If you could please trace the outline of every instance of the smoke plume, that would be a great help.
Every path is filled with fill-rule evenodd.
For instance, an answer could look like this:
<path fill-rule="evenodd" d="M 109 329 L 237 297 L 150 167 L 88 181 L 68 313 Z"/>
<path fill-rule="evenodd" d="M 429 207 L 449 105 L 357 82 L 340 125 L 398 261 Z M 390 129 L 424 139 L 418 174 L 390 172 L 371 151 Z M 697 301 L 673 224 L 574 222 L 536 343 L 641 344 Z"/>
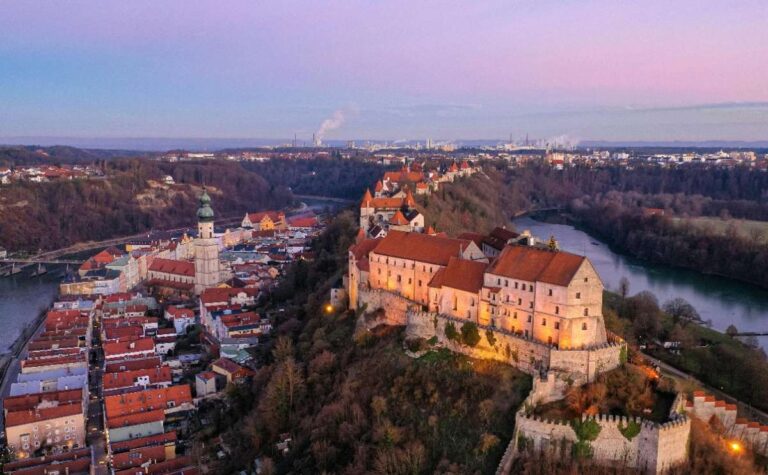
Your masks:
<path fill-rule="evenodd" d="M 357 110 L 355 107 L 348 107 L 334 111 L 332 115 L 324 120 L 315 134 L 315 137 L 318 142 L 324 139 L 326 134 L 341 127 L 349 117 L 355 114 Z"/>

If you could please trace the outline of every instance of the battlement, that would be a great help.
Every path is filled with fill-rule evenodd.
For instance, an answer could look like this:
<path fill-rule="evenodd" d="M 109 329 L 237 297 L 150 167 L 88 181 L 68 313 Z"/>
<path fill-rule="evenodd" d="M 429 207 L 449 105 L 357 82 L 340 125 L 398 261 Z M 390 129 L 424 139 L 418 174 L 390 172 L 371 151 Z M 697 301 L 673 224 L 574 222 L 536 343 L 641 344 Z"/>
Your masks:
<path fill-rule="evenodd" d="M 725 429 L 728 436 L 740 439 L 755 451 L 764 455 L 768 455 L 768 426 L 743 418 L 739 418 L 737 405 L 728 403 L 715 397 L 703 391 L 694 391 L 692 401 L 686 401 L 686 410 L 699 419 L 707 423 L 713 418 L 718 419 Z"/>
<path fill-rule="evenodd" d="M 687 448 L 690 429 L 690 419 L 683 414 L 661 424 L 641 418 L 605 414 L 591 415 L 582 414 L 580 423 L 592 421 L 600 428 L 594 440 L 589 441 L 581 440 L 574 426 L 576 421 L 560 419 L 555 420 L 529 413 L 530 405 L 525 404 L 516 414 L 516 432 L 508 450 L 512 452 L 511 459 L 521 450 L 533 450 L 555 456 L 569 456 L 570 450 L 563 450 L 562 445 L 586 444 L 596 461 L 607 463 L 619 462 L 648 473 L 659 473 L 683 463 L 687 458 Z M 511 460 L 503 460 L 497 473 L 509 473 L 508 469 L 511 465 Z M 554 453 L 559 449 L 552 446 L 560 444 L 561 453 Z M 637 424 L 634 431 L 627 432 L 633 424 Z"/>

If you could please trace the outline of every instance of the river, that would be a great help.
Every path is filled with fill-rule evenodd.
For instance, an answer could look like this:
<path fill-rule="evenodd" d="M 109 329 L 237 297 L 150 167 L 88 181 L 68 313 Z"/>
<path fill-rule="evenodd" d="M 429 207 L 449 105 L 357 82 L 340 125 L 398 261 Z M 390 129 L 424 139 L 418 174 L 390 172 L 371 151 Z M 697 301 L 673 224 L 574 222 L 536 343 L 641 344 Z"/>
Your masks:
<path fill-rule="evenodd" d="M 41 311 L 49 306 L 58 290 L 58 282 L 62 279 L 59 275 L 62 269 L 56 266 L 49 266 L 49 273 L 39 277 L 29 277 L 30 273 L 35 270 L 34 266 L 25 269 L 20 273 L 12 277 L 0 277 L 0 329 L 0 353 L 7 352 L 20 333 Z"/>
<path fill-rule="evenodd" d="M 715 329 L 723 331 L 732 323 L 740 331 L 768 332 L 768 291 L 751 285 L 721 277 L 705 275 L 694 271 L 665 266 L 652 265 L 614 252 L 603 242 L 569 225 L 547 223 L 526 217 L 514 220 L 517 231 L 528 229 L 541 240 L 547 240 L 552 234 L 558 241 L 561 249 L 589 257 L 608 290 L 617 290 L 621 277 L 626 277 L 630 285 L 630 295 L 647 290 L 657 295 L 661 304 L 673 298 L 680 297 L 692 304 L 704 320 L 711 320 Z M 761 347 L 768 349 L 768 337 L 760 337 Z"/>

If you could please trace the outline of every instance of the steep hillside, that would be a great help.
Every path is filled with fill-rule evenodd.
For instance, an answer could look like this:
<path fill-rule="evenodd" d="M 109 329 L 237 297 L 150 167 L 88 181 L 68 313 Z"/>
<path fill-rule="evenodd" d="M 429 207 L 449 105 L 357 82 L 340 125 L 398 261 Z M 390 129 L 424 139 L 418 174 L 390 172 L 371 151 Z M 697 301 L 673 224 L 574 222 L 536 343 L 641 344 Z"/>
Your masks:
<path fill-rule="evenodd" d="M 117 236 L 133 234 L 152 229 L 161 229 L 194 224 L 200 186 L 203 182 L 211 188 L 214 208 L 219 216 L 230 216 L 254 210 L 284 206 L 292 202 L 292 193 L 283 187 L 271 185 L 255 172 L 245 170 L 237 163 L 222 162 L 188 163 L 174 164 L 135 159 L 109 161 L 107 167 L 108 179 L 42 183 L 19 183 L 4 187 L 0 192 L 0 245 L 12 251 L 21 250 L 55 249 L 81 241 L 106 239 Z M 165 175 L 172 175 L 178 185 L 167 186 L 159 184 Z"/>
<path fill-rule="evenodd" d="M 400 331 L 394 328 L 356 332 L 354 314 L 343 312 L 328 313 L 324 308 L 330 286 L 337 282 L 345 267 L 346 250 L 355 233 L 353 215 L 346 213 L 337 218 L 314 247 L 320 258 L 311 263 L 300 262 L 292 268 L 274 304 L 287 308 L 277 323 L 277 343 L 264 351 L 261 369 L 251 385 L 230 390 L 228 404 L 222 409 L 205 411 L 211 422 L 197 439 L 198 463 L 207 464 L 212 473 L 231 473 L 250 468 L 255 457 L 261 457 L 266 473 L 336 473 L 343 474 L 442 473 L 494 473 L 514 429 L 514 411 L 530 389 L 531 378 L 505 365 L 471 359 L 445 351 L 429 353 L 417 360 L 406 356 Z M 274 446 L 286 432 L 293 438 L 288 454 L 279 453 Z M 232 454 L 222 461 L 215 458 L 219 434 Z"/>

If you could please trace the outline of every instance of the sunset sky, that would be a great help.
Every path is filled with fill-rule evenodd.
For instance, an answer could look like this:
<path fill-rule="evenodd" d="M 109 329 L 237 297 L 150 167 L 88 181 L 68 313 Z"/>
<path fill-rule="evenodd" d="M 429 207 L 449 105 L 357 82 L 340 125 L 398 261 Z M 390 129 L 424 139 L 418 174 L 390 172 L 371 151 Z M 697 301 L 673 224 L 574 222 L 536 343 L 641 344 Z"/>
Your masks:
<path fill-rule="evenodd" d="M 0 139 L 11 137 L 183 137 L 268 138 L 311 137 L 323 120 L 340 110 L 345 122 L 327 134 L 328 139 L 492 139 L 529 134 L 533 137 L 567 136 L 577 140 L 768 140 L 768 0 L 655 0 L 500 0 L 496 1 L 406 0 L 239 0 L 213 1 L 179 0 L 82 1 L 0 0 Z"/>

